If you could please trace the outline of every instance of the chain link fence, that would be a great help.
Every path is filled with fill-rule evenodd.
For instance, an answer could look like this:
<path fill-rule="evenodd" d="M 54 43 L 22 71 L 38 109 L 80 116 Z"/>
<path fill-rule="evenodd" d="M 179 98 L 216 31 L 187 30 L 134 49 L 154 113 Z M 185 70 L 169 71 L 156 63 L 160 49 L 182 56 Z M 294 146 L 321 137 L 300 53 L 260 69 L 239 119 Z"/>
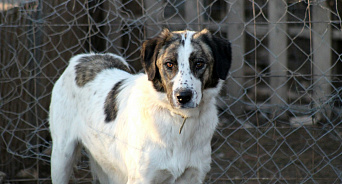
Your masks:
<path fill-rule="evenodd" d="M 84 0 L 0 0 L 0 160 L 0 183 L 50 183 L 50 165 L 51 141 L 48 128 L 48 115 L 51 92 L 54 83 L 66 68 L 69 58 L 75 54 L 87 52 L 111 52 L 124 56 L 137 71 L 142 70 L 139 61 L 141 44 L 145 39 L 157 35 L 164 27 L 174 30 L 186 29 L 193 30 L 208 28 L 215 34 L 231 40 L 233 52 L 233 63 L 229 78 L 219 98 L 220 123 L 212 142 L 212 168 L 206 179 L 206 183 L 342 183 L 342 33 L 341 28 L 342 0 L 213 0 Z M 75 167 L 75 173 L 71 183 L 91 183 L 91 177 L 85 155 Z"/>

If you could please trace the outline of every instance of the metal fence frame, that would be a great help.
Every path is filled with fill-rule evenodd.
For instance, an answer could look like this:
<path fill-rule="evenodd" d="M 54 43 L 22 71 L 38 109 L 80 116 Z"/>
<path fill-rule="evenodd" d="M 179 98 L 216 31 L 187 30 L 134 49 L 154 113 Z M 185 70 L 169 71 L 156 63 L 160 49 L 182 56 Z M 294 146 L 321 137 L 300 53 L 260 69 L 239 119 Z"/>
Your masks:
<path fill-rule="evenodd" d="M 218 100 L 220 123 L 212 142 L 213 154 L 212 170 L 207 174 L 206 183 L 342 183 L 342 18 L 342 0 L 309 0 L 305 1 L 283 0 L 152 0 L 24 0 L 1 0 L 0 5 L 0 164 L 0 183 L 51 183 L 49 170 L 51 146 L 47 117 L 52 86 L 64 70 L 70 57 L 78 53 L 89 52 L 112 52 L 123 56 L 138 71 L 142 68 L 139 64 L 140 48 L 142 41 L 157 34 L 165 27 L 174 30 L 184 29 L 197 30 L 208 27 L 214 34 L 231 40 L 233 53 L 233 63 L 229 78 Z M 76 168 L 72 182 L 89 183 L 91 179 L 85 153 Z"/>

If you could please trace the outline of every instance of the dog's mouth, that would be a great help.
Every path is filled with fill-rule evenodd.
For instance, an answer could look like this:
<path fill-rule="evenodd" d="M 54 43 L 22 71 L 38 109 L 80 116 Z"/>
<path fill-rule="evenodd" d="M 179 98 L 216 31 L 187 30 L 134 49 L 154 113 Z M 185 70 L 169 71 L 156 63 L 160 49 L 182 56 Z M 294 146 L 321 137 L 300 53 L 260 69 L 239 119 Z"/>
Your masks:
<path fill-rule="evenodd" d="M 194 104 L 196 103 L 192 103 L 184 104 L 176 103 L 173 107 L 177 109 L 192 109 L 197 107 L 199 106 Z"/>

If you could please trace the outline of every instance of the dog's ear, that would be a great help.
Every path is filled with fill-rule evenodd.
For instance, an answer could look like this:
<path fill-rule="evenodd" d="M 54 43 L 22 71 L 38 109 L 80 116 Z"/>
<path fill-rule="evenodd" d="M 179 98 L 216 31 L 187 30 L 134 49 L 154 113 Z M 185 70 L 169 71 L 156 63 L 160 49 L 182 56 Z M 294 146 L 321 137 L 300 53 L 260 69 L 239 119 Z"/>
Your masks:
<path fill-rule="evenodd" d="M 227 77 L 229 69 L 230 69 L 232 56 L 231 55 L 231 49 L 230 42 L 227 40 L 213 35 L 206 29 L 205 29 L 201 31 L 203 35 L 203 39 L 206 44 L 210 47 L 215 61 L 214 66 L 214 72 L 217 77 L 223 80 L 225 80 Z"/>
<path fill-rule="evenodd" d="M 153 39 L 148 40 L 143 43 L 141 51 L 141 63 L 148 77 L 148 80 L 152 81 L 155 77 L 157 71 L 156 60 L 157 58 L 156 53 L 155 53 L 158 40 L 157 38 L 153 38 Z"/>
<path fill-rule="evenodd" d="M 157 37 L 147 40 L 143 43 L 141 51 L 141 63 L 144 69 L 148 76 L 148 80 L 152 81 L 158 75 L 157 60 L 159 52 L 159 51 L 171 35 L 170 31 L 168 29 L 164 29 Z"/>
<path fill-rule="evenodd" d="M 213 47 L 215 48 L 213 52 L 213 53 L 215 60 L 216 67 L 215 68 L 218 75 L 220 79 L 224 80 L 227 78 L 228 72 L 231 66 L 231 62 L 232 58 L 231 53 L 231 49 L 230 42 L 227 40 L 214 36 L 213 37 L 214 45 Z"/>

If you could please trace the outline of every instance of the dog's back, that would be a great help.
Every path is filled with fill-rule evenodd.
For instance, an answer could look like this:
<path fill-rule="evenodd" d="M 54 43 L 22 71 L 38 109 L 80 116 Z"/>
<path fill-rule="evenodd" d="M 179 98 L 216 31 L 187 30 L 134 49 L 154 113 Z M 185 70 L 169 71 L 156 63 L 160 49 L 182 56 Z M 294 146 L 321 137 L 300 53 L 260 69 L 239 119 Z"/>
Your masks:
<path fill-rule="evenodd" d="M 52 94 L 49 117 L 51 134 L 53 141 L 53 147 L 51 163 L 52 167 L 52 177 L 54 183 L 68 183 L 69 176 L 72 172 L 72 168 L 81 147 L 82 142 L 87 140 L 79 140 L 87 136 L 79 135 L 84 133 L 86 126 L 94 126 L 93 122 L 97 122 L 106 117 L 105 113 L 93 107 L 104 106 L 103 102 L 114 85 L 121 79 L 130 76 L 130 70 L 128 65 L 123 58 L 112 54 L 80 54 L 71 59 L 68 66 L 61 76 L 56 82 Z"/>

